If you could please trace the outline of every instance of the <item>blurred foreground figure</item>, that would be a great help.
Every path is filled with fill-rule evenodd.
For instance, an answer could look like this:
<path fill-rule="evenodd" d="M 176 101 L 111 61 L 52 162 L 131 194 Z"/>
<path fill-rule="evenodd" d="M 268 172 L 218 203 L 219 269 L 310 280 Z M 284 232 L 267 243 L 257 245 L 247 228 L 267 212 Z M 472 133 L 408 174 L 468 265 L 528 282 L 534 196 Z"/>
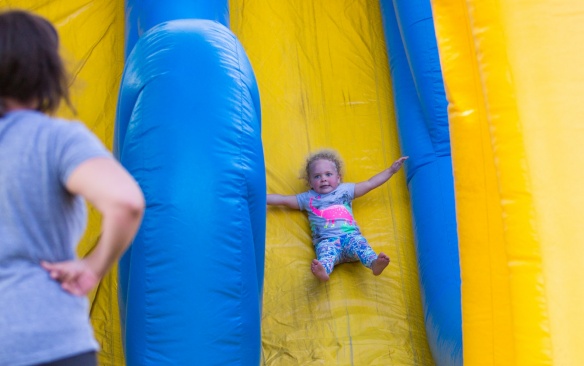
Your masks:
<path fill-rule="evenodd" d="M 97 344 L 90 323 L 87 295 L 128 247 L 140 224 L 144 208 L 143 194 L 135 181 L 91 132 L 82 123 L 63 120 L 49 116 L 63 99 L 69 106 L 66 74 L 59 53 L 59 39 L 55 28 L 44 18 L 22 11 L 0 12 L 0 366 L 31 365 L 96 365 Z M 94 250 L 85 258 L 77 259 L 75 249 L 86 227 L 85 198 L 102 214 L 102 235 Z"/>

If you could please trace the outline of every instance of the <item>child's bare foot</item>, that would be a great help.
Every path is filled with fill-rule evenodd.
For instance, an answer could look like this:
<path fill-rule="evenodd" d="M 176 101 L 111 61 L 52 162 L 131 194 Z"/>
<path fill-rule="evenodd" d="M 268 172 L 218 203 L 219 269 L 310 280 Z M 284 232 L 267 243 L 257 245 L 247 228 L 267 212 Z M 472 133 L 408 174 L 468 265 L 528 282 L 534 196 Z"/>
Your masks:
<path fill-rule="evenodd" d="M 325 282 L 329 280 L 329 276 L 326 271 L 323 265 L 316 259 L 314 259 L 311 264 L 311 270 L 315 277 L 316 277 L 321 281 Z"/>
<path fill-rule="evenodd" d="M 380 275 L 390 262 L 390 258 L 385 254 L 382 252 L 380 252 L 377 259 L 373 261 L 371 268 L 374 275 L 376 276 Z"/>

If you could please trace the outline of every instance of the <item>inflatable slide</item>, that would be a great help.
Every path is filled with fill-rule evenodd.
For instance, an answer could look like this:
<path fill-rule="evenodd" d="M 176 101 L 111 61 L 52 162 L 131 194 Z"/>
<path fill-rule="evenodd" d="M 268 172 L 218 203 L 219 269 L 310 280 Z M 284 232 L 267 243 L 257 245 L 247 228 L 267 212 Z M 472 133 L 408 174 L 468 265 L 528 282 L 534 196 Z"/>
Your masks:
<path fill-rule="evenodd" d="M 307 269 L 314 254 L 302 214 L 268 209 L 268 232 L 264 241 L 266 176 L 269 190 L 291 193 L 305 189 L 297 174 L 308 151 L 321 147 L 336 147 L 347 160 L 347 180 L 362 181 L 388 166 L 402 154 L 397 128 L 380 4 L 361 2 L 300 6 L 291 2 L 230 4 L 230 33 L 221 2 L 211 2 L 203 16 L 199 7 L 183 4 L 180 13 L 153 3 L 127 3 L 127 58 L 120 91 L 114 152 L 143 187 L 149 206 L 140 233 L 120 264 L 120 295 L 126 359 L 127 364 L 161 363 L 188 364 L 196 353 L 199 363 L 292 364 L 314 362 L 349 364 L 432 364 L 429 345 L 444 354 L 448 363 L 457 364 L 460 344 L 439 334 L 444 323 L 432 302 L 443 297 L 457 315 L 458 282 L 454 281 L 455 296 L 444 296 L 450 283 L 438 274 L 458 273 L 455 250 L 453 265 L 436 267 L 446 250 L 441 250 L 428 261 L 421 282 L 439 282 L 441 297 L 425 291 L 427 307 L 422 306 L 406 179 L 401 175 L 363 201 L 363 230 L 375 247 L 395 258 L 390 272 L 377 279 L 356 265 L 344 265 L 330 283 L 320 285 Z M 420 215 L 414 215 L 423 232 L 418 243 L 439 237 L 456 248 L 454 226 L 428 224 L 431 217 L 454 221 L 452 202 L 441 210 L 449 181 L 448 134 L 442 130 L 446 114 L 427 104 L 400 101 L 398 114 L 417 107 L 432 116 L 441 115 L 442 127 L 419 117 L 401 117 L 417 127 L 417 134 L 427 133 L 428 145 L 404 135 L 410 153 L 407 180 Z M 386 13 L 386 23 L 399 33 L 395 12 Z M 441 343 L 427 341 L 424 319 Z M 392 73 L 411 75 L 410 66 L 404 64 Z M 250 65 L 260 65 L 257 80 Z M 417 88 L 426 96 L 433 97 L 423 85 Z M 410 77 L 401 81 L 405 86 L 416 82 Z M 405 56 L 395 56 L 396 63 L 405 62 Z M 414 198 L 425 191 L 424 202 Z M 166 275 L 170 268 L 181 276 Z M 420 52 L 415 44 L 406 51 Z M 404 48 L 400 40 L 391 46 Z M 263 148 L 268 161 L 264 169 Z M 439 62 L 434 44 L 434 62 Z M 258 86 L 263 90 L 260 104 Z M 440 194 L 434 198 L 431 187 Z"/>
<path fill-rule="evenodd" d="M 457 291 L 457 275 L 447 282 L 448 272 L 428 263 L 419 278 L 415 236 L 419 245 L 426 236 L 448 235 L 444 226 L 434 235 L 430 216 L 444 215 L 452 206 L 437 210 L 431 193 L 426 198 L 430 204 L 414 203 L 427 184 L 415 178 L 424 172 L 442 181 L 434 143 L 441 149 L 440 130 L 415 113 L 434 113 L 439 109 L 413 101 L 418 91 L 432 97 L 424 87 L 412 88 L 415 80 L 405 77 L 399 83 L 411 93 L 398 92 L 390 78 L 412 75 L 404 52 L 421 52 L 419 47 L 404 49 L 401 34 L 386 44 L 384 34 L 401 33 L 393 6 L 365 1 L 324 5 L 282 2 L 278 5 L 216 2 L 168 6 L 138 1 L 124 4 L 124 45 L 119 42 L 119 6 L 72 6 L 68 13 L 59 8 L 35 9 L 66 25 L 81 16 L 103 16 L 92 42 L 115 49 L 108 61 L 124 59 L 113 142 L 107 134 L 100 135 L 139 182 L 149 203 L 143 226 L 119 267 L 122 356 L 119 348 L 115 306 L 116 283 L 105 281 L 95 294 L 92 316 L 102 347 L 101 363 L 152 364 L 190 364 L 195 360 L 203 364 L 302 364 L 316 362 L 347 364 L 433 364 L 431 351 L 459 363 L 460 343 L 455 332 L 444 337 L 442 324 L 459 324 L 441 316 L 444 312 L 433 303 L 438 297 L 419 284 L 433 279 Z M 400 155 L 411 155 L 406 171 L 354 206 L 363 230 L 376 250 L 390 254 L 393 263 L 384 276 L 374 277 L 355 264 L 343 265 L 328 284 L 316 283 L 307 268 L 313 255 L 304 218 L 299 214 L 269 209 L 267 235 L 264 239 L 266 175 L 269 189 L 289 193 L 305 188 L 296 175 L 307 152 L 323 146 L 336 147 L 345 158 L 348 180 L 363 180 L 387 166 Z M 435 140 L 421 150 L 412 135 L 429 129 L 439 133 L 421 140 Z M 413 132 L 398 131 L 396 114 L 416 123 Z M 424 230 L 413 231 L 410 200 L 419 207 L 413 223 Z M 94 56 L 89 53 L 75 56 L 79 68 Z M 70 34 L 64 49 L 75 48 L 79 39 Z M 428 4 L 414 12 L 414 18 L 429 12 Z M 427 340 L 425 323 L 430 324 L 433 340 Z M 103 303 L 107 309 L 102 320 L 97 313 Z M 444 297 L 449 302 L 458 303 L 456 294 Z M 397 46 L 394 57 L 388 58 L 388 48 Z M 398 93 L 405 96 L 402 102 L 393 100 Z M 432 26 L 424 36 L 433 40 Z M 448 244 L 456 244 L 452 232 Z M 459 273 L 455 265 L 450 273 Z"/>
<path fill-rule="evenodd" d="M 444 335 L 443 329 L 460 322 L 443 317 L 430 282 L 440 282 L 442 298 L 457 305 L 457 293 L 443 297 L 446 288 L 457 290 L 457 265 L 447 270 L 427 260 L 419 277 L 417 255 L 427 238 L 445 237 L 455 253 L 455 236 L 444 226 L 432 225 L 432 215 L 447 219 L 452 206 L 435 199 L 426 180 L 415 178 L 429 174 L 440 183 L 447 175 L 439 159 L 449 152 L 443 130 L 422 116 L 440 114 L 440 103 L 430 106 L 416 98 L 417 92 L 436 100 L 427 87 L 419 85 L 405 53 L 425 50 L 413 44 L 405 48 L 402 39 L 407 35 L 392 4 L 359 2 L 329 4 L 257 3 L 215 2 L 168 6 L 138 1 L 124 4 L 124 44 L 119 43 L 119 6 L 73 6 L 68 13 L 59 8 L 35 9 L 50 16 L 65 31 L 73 20 L 100 14 L 104 19 L 91 41 L 115 50 L 106 61 L 119 62 L 123 53 L 124 61 L 113 142 L 108 134 L 100 134 L 144 189 L 149 206 L 139 235 L 119 265 L 120 331 L 116 332 L 116 284 L 110 276 L 94 294 L 92 316 L 102 346 L 101 363 L 138 365 L 147 364 L 306 364 L 312 362 L 346 364 L 432 364 L 437 356 L 453 364 L 460 363 L 460 344 L 456 333 Z M 265 238 L 265 190 L 291 193 L 304 189 L 297 173 L 307 152 L 325 146 L 337 148 L 345 158 L 348 180 L 363 180 L 383 169 L 401 155 L 411 155 L 405 171 L 354 206 L 362 229 L 376 250 L 390 254 L 393 263 L 382 277 L 374 277 L 356 264 L 342 265 L 328 284 L 319 284 L 307 269 L 313 255 L 305 220 L 300 214 L 271 209 L 267 212 L 268 230 Z M 427 16 L 429 4 L 418 9 L 406 8 L 406 21 Z M 440 87 L 435 44 L 430 42 L 434 74 L 429 80 Z M 73 56 L 79 68 L 93 57 L 90 47 L 86 54 Z M 78 39 L 72 30 L 63 47 L 75 49 Z M 433 40 L 432 21 L 427 19 L 423 32 L 427 40 Z M 397 128 L 399 119 L 411 122 L 412 127 Z M 456 319 L 458 307 L 446 306 Z M 425 202 L 414 199 L 426 191 Z M 118 332 L 125 352 L 119 352 Z M 104 320 L 97 316 L 104 303 Z M 395 47 L 394 56 L 386 51 Z M 439 121 L 444 126 L 444 112 Z"/>
<path fill-rule="evenodd" d="M 584 74 L 580 66 L 583 5 L 574 0 L 526 2 L 432 0 L 330 1 L 178 1 L 163 4 L 151 1 L 69 2 L 16 0 L 0 3 L 0 9 L 19 7 L 43 14 L 57 24 L 73 79 L 72 90 L 77 116 L 64 108 L 60 114 L 82 120 L 107 144 L 138 179 L 149 201 L 144 227 L 116 271 L 107 276 L 92 295 L 91 317 L 101 348 L 101 365 L 309 365 L 463 365 L 541 365 L 582 364 L 584 351 L 580 346 L 584 297 L 579 274 L 584 230 L 578 219 L 582 216 L 581 171 L 577 166 L 583 136 L 579 121 Z M 374 249 L 390 254 L 391 264 L 381 277 L 374 277 L 358 264 L 339 265 L 328 284 L 321 284 L 311 276 L 308 265 L 313 256 L 306 219 L 299 213 L 265 206 L 265 192 L 295 193 L 305 188 L 298 175 L 306 153 L 323 146 L 338 148 L 346 162 L 346 180 L 364 180 L 402 155 L 410 155 L 407 166 L 387 184 L 355 202 L 355 216 Z M 99 217 L 90 210 L 90 225 L 78 252 L 88 253 L 99 234 Z"/>

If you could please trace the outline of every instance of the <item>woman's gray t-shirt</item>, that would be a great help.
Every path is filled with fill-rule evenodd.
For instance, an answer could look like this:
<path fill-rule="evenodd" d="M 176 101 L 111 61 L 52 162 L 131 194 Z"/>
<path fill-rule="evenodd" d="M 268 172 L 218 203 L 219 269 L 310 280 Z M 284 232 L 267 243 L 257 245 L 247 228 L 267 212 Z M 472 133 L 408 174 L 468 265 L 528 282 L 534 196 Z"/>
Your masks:
<path fill-rule="evenodd" d="M 112 157 L 103 145 L 83 124 L 56 119 L 35 111 L 13 111 L 0 118 L 0 365 L 28 365 L 66 357 L 98 348 L 89 320 L 88 301 L 86 297 L 78 297 L 65 292 L 40 265 L 41 261 L 57 262 L 76 258 L 76 247 L 85 229 L 87 217 L 85 203 L 82 197 L 71 195 L 64 186 L 70 174 L 84 161 L 97 157 Z"/>

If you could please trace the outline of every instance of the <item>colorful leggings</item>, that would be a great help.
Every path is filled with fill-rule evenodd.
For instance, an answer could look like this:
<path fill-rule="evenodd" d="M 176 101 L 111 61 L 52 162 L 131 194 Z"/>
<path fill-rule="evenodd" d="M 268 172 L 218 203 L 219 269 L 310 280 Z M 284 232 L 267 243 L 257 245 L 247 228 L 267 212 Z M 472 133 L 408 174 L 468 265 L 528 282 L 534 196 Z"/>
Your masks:
<path fill-rule="evenodd" d="M 377 259 L 377 255 L 372 249 L 362 235 L 355 235 L 350 234 L 339 237 L 326 239 L 320 242 L 316 246 L 316 250 L 317 258 L 329 275 L 332 271 L 334 266 L 341 263 L 360 261 L 364 265 L 368 268 L 371 268 L 372 262 Z"/>

